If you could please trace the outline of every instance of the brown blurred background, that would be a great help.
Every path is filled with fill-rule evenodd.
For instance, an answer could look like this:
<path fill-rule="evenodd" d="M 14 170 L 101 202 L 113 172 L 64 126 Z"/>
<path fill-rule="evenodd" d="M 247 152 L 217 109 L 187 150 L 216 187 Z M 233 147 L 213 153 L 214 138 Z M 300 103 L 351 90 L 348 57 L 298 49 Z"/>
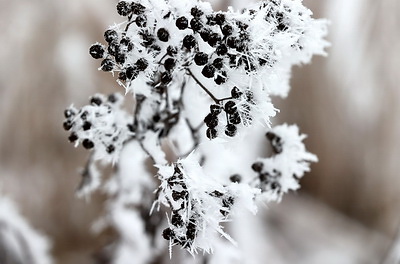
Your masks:
<path fill-rule="evenodd" d="M 94 196 L 90 204 L 75 197 L 74 192 L 79 180 L 78 168 L 84 164 L 87 153 L 80 148 L 75 149 L 67 141 L 67 134 L 62 130 L 63 110 L 70 104 L 83 105 L 91 94 L 121 89 L 109 75 L 97 72 L 98 62 L 91 59 L 88 53 L 89 44 L 102 40 L 103 31 L 112 23 L 122 21 L 114 11 L 116 1 L 80 0 L 59 1 L 49 0 L 34 1 L 18 0 L 0 3 L 0 26 L 1 30 L 0 53 L 1 64 L 0 79 L 0 180 L 2 191 L 17 202 L 22 212 L 34 226 L 50 236 L 53 242 L 53 253 L 58 263 L 89 263 L 90 254 L 104 242 L 90 232 L 91 223 L 101 214 L 102 207 L 100 195 Z M 313 171 L 304 177 L 298 197 L 310 196 L 355 221 L 367 232 L 378 232 L 391 240 L 396 233 L 400 219 L 399 211 L 400 193 L 400 118 L 400 95 L 398 70 L 400 66 L 400 2 L 396 0 L 375 1 L 371 0 L 334 0 L 318 1 L 306 0 L 304 4 L 315 11 L 315 17 L 327 17 L 331 22 L 328 39 L 333 45 L 328 49 L 329 57 L 314 57 L 311 65 L 295 68 L 292 81 L 292 91 L 286 100 L 274 99 L 281 112 L 277 122 L 297 123 L 303 132 L 309 135 L 306 144 L 309 150 L 318 155 L 320 162 L 311 166 Z M 223 8 L 230 3 L 240 7 L 248 3 L 237 1 L 212 1 L 216 8 Z M 387 245 L 379 252 L 384 255 Z"/>

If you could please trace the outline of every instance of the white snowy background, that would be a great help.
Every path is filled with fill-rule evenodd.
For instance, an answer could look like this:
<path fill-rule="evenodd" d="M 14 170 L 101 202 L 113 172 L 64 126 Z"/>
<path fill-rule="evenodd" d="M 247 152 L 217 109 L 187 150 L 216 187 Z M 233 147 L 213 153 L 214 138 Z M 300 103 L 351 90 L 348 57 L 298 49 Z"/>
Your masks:
<path fill-rule="evenodd" d="M 400 120 L 400 94 L 398 69 L 400 65 L 400 4 L 398 0 L 364 1 L 328 0 L 324 1 L 306 0 L 305 5 L 315 11 L 315 17 L 325 17 L 331 20 L 329 38 L 333 46 L 328 49 L 329 58 L 315 57 L 311 65 L 295 69 L 292 81 L 292 90 L 287 99 L 274 101 L 281 111 L 275 123 L 297 123 L 303 133 L 308 134 L 306 145 L 311 152 L 318 155 L 319 161 L 301 181 L 302 188 L 298 193 L 285 196 L 281 204 L 268 206 L 256 217 L 242 216 L 241 222 L 258 231 L 258 237 L 251 236 L 252 232 L 237 232 L 234 236 L 244 247 L 249 263 L 377 263 L 384 259 L 396 234 L 399 221 L 400 179 Z M 114 11 L 115 1 L 82 0 L 56 1 L 45 0 L 37 1 L 17 0 L 0 3 L 0 61 L 0 178 L 1 194 L 13 199 L 22 214 L 35 229 L 48 236 L 52 242 L 52 254 L 56 263 L 90 263 L 93 253 L 112 238 L 112 231 L 100 237 L 93 235 L 91 225 L 101 213 L 103 196 L 97 194 L 88 202 L 75 197 L 74 192 L 79 180 L 78 167 L 83 166 L 87 153 L 80 148 L 74 149 L 67 141 L 67 134 L 62 130 L 63 109 L 73 101 L 76 105 L 83 105 L 92 93 L 113 91 L 117 87 L 112 77 L 96 70 L 98 65 L 88 54 L 89 45 L 102 38 L 103 32 L 111 22 L 122 20 Z M 228 3 L 242 8 L 248 2 L 237 0 L 231 1 L 213 1 L 215 8 L 224 8 Z M 386 263 L 395 263 L 396 253 L 391 252 L 391 259 Z M 20 219 L 18 213 L 9 213 L 10 218 Z M 3 206 L 0 215 L 5 218 Z"/>

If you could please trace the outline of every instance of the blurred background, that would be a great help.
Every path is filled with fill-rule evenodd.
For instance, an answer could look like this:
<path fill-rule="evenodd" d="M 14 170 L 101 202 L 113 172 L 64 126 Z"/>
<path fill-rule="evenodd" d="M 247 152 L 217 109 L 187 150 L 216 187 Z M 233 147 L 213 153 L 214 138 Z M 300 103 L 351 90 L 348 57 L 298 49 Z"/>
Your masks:
<path fill-rule="evenodd" d="M 275 122 L 297 123 L 303 133 L 309 136 L 305 143 L 310 152 L 317 154 L 320 160 L 301 181 L 302 188 L 298 193 L 286 196 L 280 205 L 271 205 L 264 217 L 271 227 L 269 236 L 281 237 L 276 246 L 281 248 L 273 254 L 283 261 L 271 263 L 301 263 L 289 258 L 305 257 L 304 263 L 311 263 L 322 254 L 339 257 L 331 263 L 383 263 L 396 236 L 400 218 L 400 117 L 399 69 L 400 65 L 400 2 L 396 0 L 329 0 L 321 1 L 305 0 L 304 4 L 312 10 L 316 18 L 327 18 L 331 21 L 328 38 L 332 45 L 328 50 L 329 57 L 314 57 L 312 64 L 294 68 L 291 92 L 286 100 L 274 99 L 281 112 Z M 49 0 L 32 1 L 17 0 L 0 2 L 0 26 L 1 30 L 0 53 L 1 66 L 0 77 L 0 191 L 15 200 L 23 214 L 33 225 L 51 238 L 53 245 L 52 253 L 57 263 L 89 263 L 93 252 L 106 242 L 106 238 L 98 237 L 91 232 L 91 225 L 102 213 L 102 197 L 98 194 L 89 202 L 76 198 L 74 192 L 80 180 L 79 167 L 84 165 L 87 153 L 80 148 L 75 149 L 67 140 L 67 134 L 62 130 L 63 110 L 72 103 L 79 106 L 86 104 L 89 96 L 97 92 L 122 91 L 111 76 L 97 71 L 98 63 L 88 55 L 88 46 L 97 41 L 102 41 L 104 31 L 111 23 L 123 21 L 115 12 L 116 1 L 80 0 L 59 1 Z M 229 5 L 241 8 L 249 2 L 238 0 L 213 0 L 214 9 L 225 9 Z M 280 251 L 284 256 L 287 251 L 293 252 L 290 257 L 278 256 Z"/>

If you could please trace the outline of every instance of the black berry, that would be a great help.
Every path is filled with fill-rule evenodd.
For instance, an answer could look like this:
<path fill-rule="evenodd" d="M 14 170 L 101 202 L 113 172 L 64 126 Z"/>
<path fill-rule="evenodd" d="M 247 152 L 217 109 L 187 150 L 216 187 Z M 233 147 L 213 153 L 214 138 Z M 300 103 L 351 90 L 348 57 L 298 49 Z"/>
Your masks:
<path fill-rule="evenodd" d="M 89 51 L 90 55 L 95 59 L 98 59 L 103 58 L 104 54 L 105 51 L 103 46 L 100 44 L 94 44 L 90 47 Z"/>
<path fill-rule="evenodd" d="M 94 147 L 94 143 L 90 140 L 88 139 L 84 139 L 82 142 L 82 146 L 86 149 L 90 149 Z"/>
<path fill-rule="evenodd" d="M 231 93 L 232 98 L 237 99 L 239 99 L 241 97 L 242 93 L 243 92 L 240 92 L 239 88 L 235 86 L 235 87 L 232 88 Z"/>
<path fill-rule="evenodd" d="M 117 40 L 118 36 L 117 32 L 115 30 L 109 29 L 110 30 L 106 30 L 104 34 L 104 37 L 107 42 L 110 43 L 115 40 Z"/>
<path fill-rule="evenodd" d="M 67 131 L 71 129 L 73 125 L 74 124 L 70 121 L 65 121 L 63 124 L 63 128 Z"/>
<path fill-rule="evenodd" d="M 195 37 L 192 35 L 186 35 L 183 40 L 183 46 L 188 49 L 190 50 L 191 49 L 195 47 L 197 43 Z"/>
<path fill-rule="evenodd" d="M 138 71 L 144 71 L 148 66 L 148 62 L 145 58 L 141 58 L 137 60 L 135 64 L 136 67 Z"/>
<path fill-rule="evenodd" d="M 158 29 L 157 33 L 157 37 L 158 37 L 160 41 L 165 42 L 167 42 L 169 38 L 169 33 L 165 28 L 161 28 L 159 29 Z"/>
<path fill-rule="evenodd" d="M 107 71 L 112 71 L 113 69 L 113 61 L 110 59 L 104 59 L 101 63 L 101 69 L 104 71 L 109 72 Z"/>
<path fill-rule="evenodd" d="M 132 11 L 135 15 L 139 15 L 144 13 L 145 9 L 145 6 L 141 5 L 143 4 L 137 3 L 132 3 Z"/>
<path fill-rule="evenodd" d="M 173 238 L 174 234 L 174 232 L 169 228 L 167 228 L 163 230 L 162 234 L 163 238 L 167 240 L 171 240 Z"/>
<path fill-rule="evenodd" d="M 217 136 L 217 130 L 214 128 L 208 128 L 206 131 L 206 135 L 210 140 L 216 138 Z"/>
<path fill-rule="evenodd" d="M 226 82 L 227 78 L 227 73 L 224 71 L 221 72 L 221 73 L 217 75 L 217 76 L 214 80 L 217 85 L 220 85 Z"/>
<path fill-rule="evenodd" d="M 121 71 L 120 73 L 119 71 L 118 78 L 118 79 L 122 81 L 126 81 L 127 77 L 125 72 Z"/>
<path fill-rule="evenodd" d="M 252 167 L 252 169 L 256 172 L 261 172 L 263 169 L 264 164 L 261 162 L 257 162 L 253 163 L 251 167 Z"/>
<path fill-rule="evenodd" d="M 114 145 L 109 145 L 109 147 L 108 145 L 106 149 L 107 153 L 109 153 L 110 154 L 115 151 L 115 149 Z"/>
<path fill-rule="evenodd" d="M 225 55 L 228 51 L 228 49 L 226 45 L 224 44 L 219 45 L 216 49 L 216 51 L 217 55 Z"/>
<path fill-rule="evenodd" d="M 163 84 L 167 84 L 172 81 L 172 76 L 169 72 L 165 72 L 163 73 L 162 73 L 161 77 L 161 81 Z"/>
<path fill-rule="evenodd" d="M 68 138 L 68 139 L 71 143 L 75 142 L 78 138 L 77 134 L 74 132 L 72 132 Z"/>
<path fill-rule="evenodd" d="M 199 31 L 201 30 L 203 26 L 200 20 L 201 19 L 194 18 L 192 20 L 191 18 L 190 25 L 192 30 L 195 31 Z"/>
<path fill-rule="evenodd" d="M 100 97 L 94 96 L 92 98 L 91 96 L 90 103 L 93 105 L 98 105 L 98 106 L 102 104 L 102 101 Z"/>
<path fill-rule="evenodd" d="M 86 120 L 82 126 L 83 130 L 86 131 L 90 129 L 92 125 L 90 122 L 87 121 Z"/>
<path fill-rule="evenodd" d="M 228 25 L 225 25 L 224 27 L 223 25 L 222 32 L 224 36 L 228 36 L 232 34 L 233 30 L 232 26 Z"/>
<path fill-rule="evenodd" d="M 224 107 L 226 113 L 227 112 L 228 114 L 232 114 L 236 112 L 237 110 L 236 104 L 235 102 L 230 100 L 230 101 L 227 102 Z"/>
<path fill-rule="evenodd" d="M 208 44 L 213 47 L 216 46 L 217 43 L 221 41 L 221 38 L 219 34 L 217 33 L 211 33 L 208 40 Z"/>
<path fill-rule="evenodd" d="M 235 174 L 231 176 L 229 177 L 231 178 L 229 178 L 231 182 L 238 183 L 242 182 L 241 181 L 241 177 L 242 178 L 239 174 Z"/>
<path fill-rule="evenodd" d="M 232 124 L 228 124 L 225 129 L 225 134 L 230 137 L 236 136 L 235 135 L 237 131 L 237 130 L 236 126 Z"/>
<path fill-rule="evenodd" d="M 200 52 L 195 55 L 194 60 L 196 64 L 196 65 L 201 66 L 207 64 L 208 60 L 208 54 L 207 54 L 203 52 Z"/>
<path fill-rule="evenodd" d="M 137 26 L 143 28 L 141 27 L 146 27 L 147 23 L 147 17 L 144 15 L 140 15 L 136 18 L 135 22 Z"/>
<path fill-rule="evenodd" d="M 200 32 L 200 36 L 204 42 L 208 42 L 211 32 L 208 30 L 203 30 Z"/>
<path fill-rule="evenodd" d="M 216 58 L 213 62 L 213 66 L 217 69 L 221 69 L 223 66 L 223 59 L 221 58 Z"/>
<path fill-rule="evenodd" d="M 176 63 L 174 59 L 172 58 L 167 58 L 164 62 L 164 67 L 167 71 L 171 71 L 175 66 Z"/>
<path fill-rule="evenodd" d="M 207 127 L 211 128 L 215 128 L 218 124 L 218 117 L 215 115 L 209 114 L 205 117 L 204 121 Z"/>
<path fill-rule="evenodd" d="M 203 11 L 198 8 L 200 7 L 195 7 L 191 8 L 191 15 L 194 17 L 199 17 L 203 15 L 204 13 Z"/>
<path fill-rule="evenodd" d="M 167 53 L 169 56 L 173 56 L 177 54 L 177 48 L 173 46 L 168 46 L 167 49 Z"/>
<path fill-rule="evenodd" d="M 202 73 L 206 78 L 210 78 L 214 77 L 215 71 L 216 70 L 214 66 L 211 64 L 207 64 L 209 65 L 204 66 L 203 70 L 202 68 Z"/>
<path fill-rule="evenodd" d="M 225 15 L 220 13 L 218 14 L 216 14 L 215 19 L 214 19 L 216 23 L 216 24 L 220 25 L 224 24 L 225 20 Z"/>
<path fill-rule="evenodd" d="M 183 30 L 187 28 L 188 26 L 188 19 L 186 17 L 182 16 L 180 17 L 176 20 L 176 23 L 175 23 L 178 28 L 178 29 Z"/>
<path fill-rule="evenodd" d="M 124 1 L 120 1 L 117 5 L 117 10 L 118 14 L 122 16 L 126 16 L 132 11 L 131 6 L 131 5 Z"/>
<path fill-rule="evenodd" d="M 241 118 L 239 112 L 236 112 L 230 115 L 229 116 L 229 122 L 232 124 L 237 125 L 241 123 Z"/>
<path fill-rule="evenodd" d="M 136 78 L 137 77 L 139 73 L 137 69 L 135 68 L 137 67 L 129 66 L 126 70 L 126 77 L 128 80 L 132 80 Z"/>
<path fill-rule="evenodd" d="M 66 109 L 64 112 L 64 114 L 65 118 L 69 118 L 75 115 L 75 112 L 74 111 L 70 109 Z"/>
<path fill-rule="evenodd" d="M 216 104 L 212 104 L 211 106 L 210 104 L 210 113 L 215 116 L 221 113 L 222 111 L 222 106 Z"/>

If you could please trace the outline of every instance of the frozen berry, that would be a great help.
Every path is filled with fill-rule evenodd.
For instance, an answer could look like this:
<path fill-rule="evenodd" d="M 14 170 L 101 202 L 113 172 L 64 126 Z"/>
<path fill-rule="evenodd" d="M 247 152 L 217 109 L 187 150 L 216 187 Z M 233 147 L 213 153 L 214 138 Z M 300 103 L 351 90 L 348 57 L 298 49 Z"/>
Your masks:
<path fill-rule="evenodd" d="M 109 145 L 109 147 L 108 145 L 106 149 L 107 153 L 109 153 L 110 154 L 115 151 L 115 149 L 114 145 Z"/>
<path fill-rule="evenodd" d="M 239 183 L 241 182 L 241 178 L 242 178 L 239 174 L 235 174 L 231 176 L 229 177 L 231 178 L 229 178 L 231 182 L 235 183 Z"/>
<path fill-rule="evenodd" d="M 98 106 L 102 104 L 102 100 L 101 98 L 97 96 L 93 96 L 92 98 L 91 96 L 90 103 L 93 105 L 98 105 Z"/>
<path fill-rule="evenodd" d="M 82 146 L 86 149 L 90 149 L 94 147 L 94 143 L 90 140 L 88 139 L 84 139 L 82 142 Z"/>
<path fill-rule="evenodd" d="M 68 120 L 67 122 L 66 120 L 63 124 L 63 128 L 67 131 L 71 129 L 73 125 L 73 123 L 72 122 Z"/>
<path fill-rule="evenodd" d="M 108 48 L 107 50 L 110 55 L 115 56 L 116 56 L 116 55 L 119 51 L 120 46 L 118 42 L 115 40 L 110 43 L 109 44 Z"/>
<path fill-rule="evenodd" d="M 90 55 L 95 59 L 98 59 L 103 58 L 104 54 L 105 51 L 103 46 L 102 45 L 97 43 L 92 45 L 89 50 Z"/>
<path fill-rule="evenodd" d="M 211 32 L 209 30 L 205 29 L 200 32 L 200 36 L 204 42 L 208 42 Z"/>
<path fill-rule="evenodd" d="M 225 55 L 228 51 L 228 49 L 226 45 L 224 44 L 219 45 L 216 49 L 216 51 L 217 55 Z"/>
<path fill-rule="evenodd" d="M 177 54 L 177 48 L 173 46 L 168 46 L 167 49 L 167 53 L 169 56 L 173 56 Z"/>
<path fill-rule="evenodd" d="M 82 126 L 83 130 L 86 131 L 90 129 L 92 125 L 90 122 L 87 121 L 86 120 Z"/>
<path fill-rule="evenodd" d="M 104 34 L 104 37 L 107 42 L 110 43 L 115 40 L 117 40 L 118 36 L 118 34 L 115 30 L 109 29 L 110 30 L 106 30 Z"/>
<path fill-rule="evenodd" d="M 161 77 L 161 81 L 163 84 L 167 84 L 172 81 L 172 76 L 169 72 L 165 72 L 163 73 L 162 73 Z"/>
<path fill-rule="evenodd" d="M 225 134 L 230 137 L 236 136 L 235 135 L 237 131 L 237 130 L 236 126 L 232 124 L 228 124 L 225 129 Z"/>
<path fill-rule="evenodd" d="M 118 79 L 122 81 L 126 81 L 127 77 L 125 72 L 121 71 L 120 73 L 119 71 L 118 78 Z"/>
<path fill-rule="evenodd" d="M 172 215 L 171 220 L 171 224 L 177 227 L 183 226 L 184 223 L 182 218 L 181 215 L 177 214 L 179 213 L 175 213 L 173 214 Z"/>
<path fill-rule="evenodd" d="M 210 78 L 214 77 L 215 71 L 216 70 L 214 66 L 211 64 L 207 64 L 209 65 L 204 66 L 203 70 L 202 68 L 202 73 L 206 78 Z"/>
<path fill-rule="evenodd" d="M 108 71 L 112 71 L 113 69 L 113 61 L 110 59 L 104 59 L 101 63 L 101 70 L 108 72 Z"/>
<path fill-rule="evenodd" d="M 218 117 L 215 115 L 209 114 L 205 117 L 204 121 L 207 127 L 211 128 L 215 128 L 218 124 Z"/>
<path fill-rule="evenodd" d="M 116 53 L 115 60 L 116 62 L 120 64 L 124 64 L 126 60 L 126 55 L 122 53 L 118 53 L 117 55 Z"/>
<path fill-rule="evenodd" d="M 203 26 L 200 20 L 201 19 L 194 18 L 192 20 L 191 18 L 190 25 L 192 30 L 195 31 L 199 31 L 201 30 Z"/>
<path fill-rule="evenodd" d="M 68 138 L 68 139 L 71 143 L 75 142 L 78 138 L 77 134 L 74 132 L 72 132 Z"/>
<path fill-rule="evenodd" d="M 120 1 L 117 5 L 117 11 L 119 15 L 123 16 L 127 16 L 132 10 L 131 8 L 131 4 L 124 1 Z"/>
<path fill-rule="evenodd" d="M 167 240 L 171 240 L 173 238 L 174 234 L 173 230 L 169 229 L 171 228 L 167 228 L 163 230 L 162 234 L 163 238 Z"/>
<path fill-rule="evenodd" d="M 188 49 L 190 50 L 191 49 L 195 47 L 197 43 L 195 37 L 192 35 L 186 35 L 183 40 L 183 46 Z"/>
<path fill-rule="evenodd" d="M 126 70 L 126 77 L 128 80 L 132 80 L 136 78 L 137 77 L 139 73 L 137 69 L 135 68 L 137 67 L 129 66 Z"/>
<path fill-rule="evenodd" d="M 221 69 L 223 66 L 223 59 L 221 58 L 216 58 L 213 62 L 213 66 L 217 69 Z"/>
<path fill-rule="evenodd" d="M 171 71 L 175 66 L 176 63 L 174 59 L 172 58 L 167 58 L 164 62 L 164 67 L 167 71 Z"/>
<path fill-rule="evenodd" d="M 225 21 L 225 15 L 221 13 L 217 13 L 219 14 L 216 14 L 215 19 L 214 19 L 216 23 L 217 24 L 219 25 L 223 25 Z"/>
<path fill-rule="evenodd" d="M 229 122 L 232 124 L 237 125 L 241 123 L 241 118 L 239 112 L 236 112 L 230 115 L 229 116 Z"/>
<path fill-rule="evenodd" d="M 235 86 L 235 87 L 232 88 L 231 93 L 232 98 L 237 99 L 239 99 L 241 97 L 242 93 L 243 92 L 240 92 L 239 88 Z"/>
<path fill-rule="evenodd" d="M 144 15 L 140 15 L 136 18 L 135 22 L 137 26 L 143 28 L 141 27 L 146 27 L 147 23 L 147 17 Z"/>
<path fill-rule="evenodd" d="M 109 95 L 107 99 L 110 103 L 116 103 L 117 102 L 117 98 L 116 94 L 113 93 Z"/>
<path fill-rule="evenodd" d="M 137 60 L 135 64 L 136 67 L 138 71 L 144 71 L 148 66 L 148 62 L 145 58 L 141 58 Z"/>
<path fill-rule="evenodd" d="M 264 164 L 261 162 L 256 162 L 252 164 L 251 168 L 256 172 L 261 172 L 263 169 Z"/>
<path fill-rule="evenodd" d="M 175 23 L 178 28 L 178 29 L 183 30 L 187 28 L 188 26 L 188 19 L 186 17 L 182 16 L 180 17 L 176 20 L 176 23 Z"/>
<path fill-rule="evenodd" d="M 236 48 L 238 41 L 235 37 L 228 37 L 226 41 L 226 42 L 228 46 L 228 47 L 232 48 Z"/>
<path fill-rule="evenodd" d="M 197 53 L 194 57 L 194 60 L 196 64 L 196 65 L 201 66 L 207 64 L 208 60 L 208 54 L 207 54 L 203 52 L 201 52 Z"/>
<path fill-rule="evenodd" d="M 210 104 L 210 113 L 215 116 L 221 113 L 222 111 L 222 106 L 216 104 L 212 104 L 211 106 Z"/>
<path fill-rule="evenodd" d="M 217 130 L 214 128 L 208 128 L 206 131 L 206 135 L 210 140 L 216 138 L 217 136 Z"/>
<path fill-rule="evenodd" d="M 194 17 L 199 17 L 203 15 L 204 13 L 203 11 L 198 8 L 200 7 L 195 7 L 191 8 L 191 15 Z"/>
<path fill-rule="evenodd" d="M 135 15 L 139 15 L 144 13 L 145 9 L 145 6 L 141 5 L 143 4 L 137 3 L 132 3 L 132 11 Z"/>
<path fill-rule="evenodd" d="M 228 114 L 232 114 L 236 112 L 237 112 L 237 110 L 236 103 L 233 101 L 231 100 L 227 102 L 224 107 L 226 113 L 227 112 Z"/>
<path fill-rule="evenodd" d="M 232 26 L 228 25 L 224 25 L 222 29 L 222 32 L 224 36 L 228 36 L 232 34 L 233 30 Z"/>
<path fill-rule="evenodd" d="M 167 42 L 169 38 L 169 33 L 165 28 L 161 28 L 159 29 L 158 29 L 157 33 L 157 37 L 158 37 L 160 41 L 165 42 Z"/>
<path fill-rule="evenodd" d="M 64 114 L 65 118 L 69 118 L 75 115 L 75 112 L 71 109 L 66 109 L 64 112 Z"/>
<path fill-rule="evenodd" d="M 217 43 L 221 41 L 221 38 L 219 34 L 217 33 L 211 33 L 208 40 L 208 44 L 213 47 L 216 46 Z"/>
<path fill-rule="evenodd" d="M 220 85 L 226 82 L 227 78 L 227 73 L 224 71 L 221 72 L 221 73 L 217 75 L 217 76 L 214 80 L 217 85 Z"/>

